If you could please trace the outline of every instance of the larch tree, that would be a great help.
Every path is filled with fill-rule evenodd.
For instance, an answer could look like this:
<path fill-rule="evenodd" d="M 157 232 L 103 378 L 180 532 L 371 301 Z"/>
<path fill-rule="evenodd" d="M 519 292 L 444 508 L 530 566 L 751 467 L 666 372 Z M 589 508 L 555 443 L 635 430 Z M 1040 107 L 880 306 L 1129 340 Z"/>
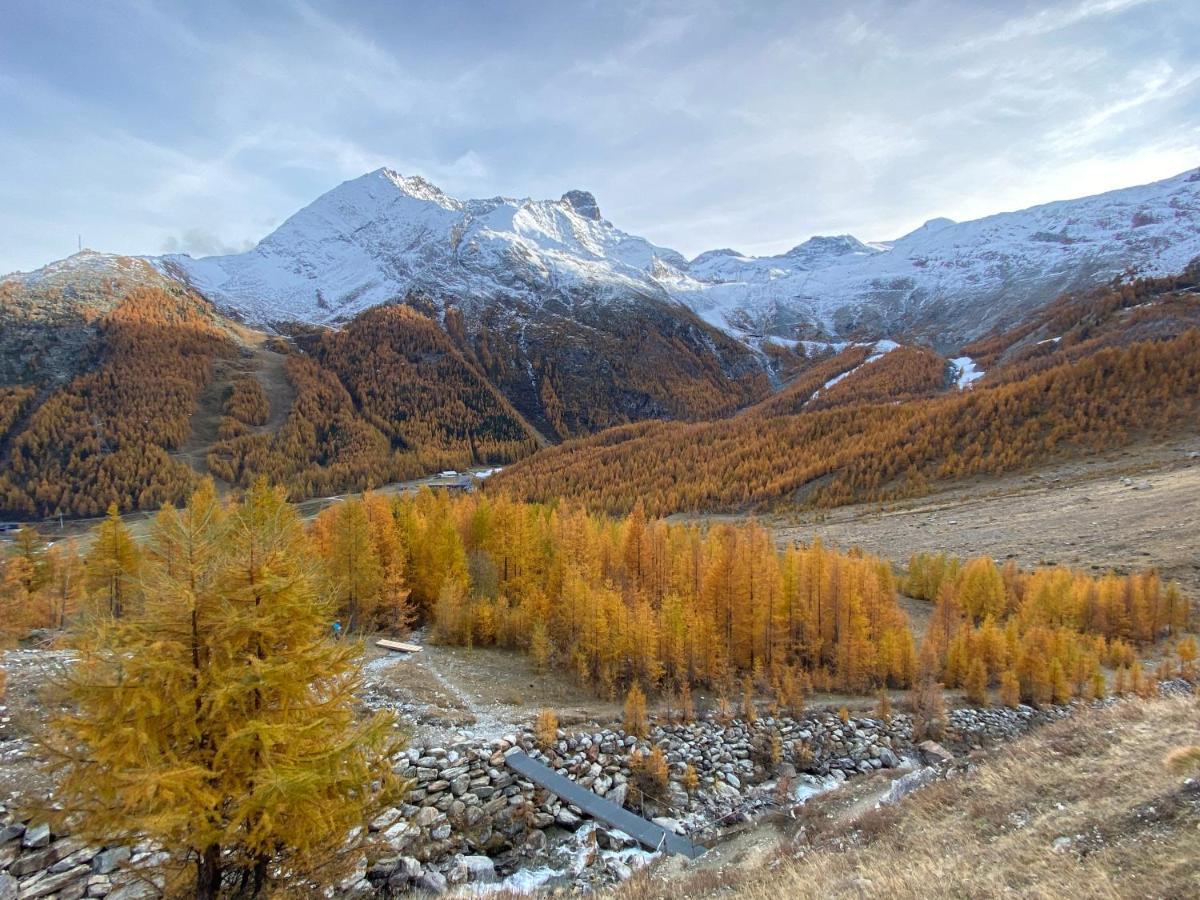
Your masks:
<path fill-rule="evenodd" d="M 226 887 L 255 896 L 266 890 L 273 866 L 286 866 L 290 878 L 311 875 L 371 812 L 374 805 L 401 788 L 391 771 L 392 723 L 385 714 L 357 720 L 353 696 L 360 682 L 356 646 L 329 639 L 332 603 L 320 593 L 317 567 L 296 514 L 280 493 L 260 482 L 234 507 L 222 510 L 209 483 L 201 488 L 182 511 L 164 510 L 155 521 L 151 552 L 140 581 L 145 601 L 119 618 L 102 617 L 78 638 L 79 660 L 66 687 L 69 711 L 57 716 L 50 733 L 61 769 L 59 795 L 64 815 L 77 819 L 82 836 L 107 843 L 152 840 L 192 868 L 195 896 L 213 899 Z"/>
<path fill-rule="evenodd" d="M 372 538 L 380 568 L 380 585 L 375 612 L 376 624 L 402 635 L 408 632 L 417 617 L 407 580 L 406 549 L 389 500 L 383 496 L 369 492 L 363 495 L 362 503 L 368 519 Z"/>
<path fill-rule="evenodd" d="M 46 543 L 32 526 L 25 524 L 19 530 L 13 542 L 10 552 L 23 558 L 27 562 L 25 588 L 31 596 L 42 589 L 50 580 L 52 573 L 50 566 L 51 561 L 47 559 L 48 548 Z"/>
<path fill-rule="evenodd" d="M 327 563 L 339 612 L 346 617 L 348 628 L 353 632 L 371 623 L 384 580 L 384 574 L 372 537 L 371 525 L 362 501 L 347 500 L 336 507 L 330 529 Z"/>
<path fill-rule="evenodd" d="M 940 740 L 944 732 L 946 721 L 943 693 L 943 687 L 937 680 L 937 663 L 932 644 L 927 640 L 922 648 L 918 664 L 917 676 L 909 695 L 909 701 L 913 722 L 912 727 L 914 740 L 934 739 Z"/>
<path fill-rule="evenodd" d="M 624 706 L 623 727 L 626 732 L 636 737 L 643 738 L 648 733 L 647 706 L 646 697 L 639 684 L 635 682 L 630 688 L 627 694 Z"/>
<path fill-rule="evenodd" d="M 28 561 L 20 555 L 16 555 L 6 560 L 0 558 L 0 639 L 7 641 L 21 637 L 28 631 L 32 616 L 32 600 L 28 586 L 33 576 Z"/>
<path fill-rule="evenodd" d="M 988 677 L 986 667 L 982 658 L 977 658 L 970 664 L 964 685 L 967 699 L 977 706 L 989 706 L 988 689 Z"/>
<path fill-rule="evenodd" d="M 135 594 L 141 561 L 141 553 L 132 536 L 121 519 L 116 503 L 109 505 L 107 516 L 95 531 L 94 539 L 85 559 L 85 568 L 88 593 L 96 607 L 94 611 L 106 613 L 113 618 L 120 618 L 128 611 Z"/>
<path fill-rule="evenodd" d="M 77 612 L 83 592 L 85 574 L 83 561 L 79 554 L 77 543 L 73 539 L 53 545 L 47 553 L 47 559 L 50 569 L 50 580 L 44 590 L 47 597 L 48 626 L 61 629 L 66 627 L 68 620 Z"/>

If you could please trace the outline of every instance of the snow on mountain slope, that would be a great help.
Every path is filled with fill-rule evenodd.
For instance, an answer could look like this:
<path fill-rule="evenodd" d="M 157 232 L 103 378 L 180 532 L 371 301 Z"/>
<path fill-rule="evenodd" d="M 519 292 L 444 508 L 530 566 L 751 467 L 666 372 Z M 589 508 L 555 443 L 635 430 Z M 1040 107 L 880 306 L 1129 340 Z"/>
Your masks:
<path fill-rule="evenodd" d="M 297 319 L 316 323 L 345 319 L 367 307 L 402 298 L 412 290 L 480 303 L 501 297 L 537 304 L 572 293 L 612 297 L 633 294 L 669 299 L 649 273 L 659 261 L 671 266 L 687 265 L 681 255 L 622 232 L 601 218 L 593 196 L 574 190 L 558 201 L 500 199 L 462 201 L 449 197 L 422 179 L 381 169 L 340 185 L 297 213 L 251 251 L 237 256 L 192 259 L 186 256 L 166 256 L 161 262 L 167 270 L 182 273 L 198 290 L 254 321 Z"/>
<path fill-rule="evenodd" d="M 707 321 L 746 331 L 788 334 L 795 328 L 812 328 L 827 335 L 916 333 L 948 347 L 1008 322 L 1065 291 L 1103 282 L 1131 270 L 1145 276 L 1179 271 L 1200 252 L 1200 169 L 1163 181 L 1077 200 L 1063 201 L 963 223 L 938 218 L 896 241 L 872 245 L 857 244 L 832 260 L 818 257 L 818 264 L 790 265 L 789 255 L 754 259 L 703 255 L 671 287 L 673 295 L 694 307 Z"/>
<path fill-rule="evenodd" d="M 1200 253 L 1200 169 L 1155 183 L 961 223 L 939 218 L 892 242 L 866 244 L 848 235 L 812 238 L 785 254 L 752 258 L 730 250 L 709 251 L 692 260 L 620 230 L 603 218 L 593 196 L 571 190 L 560 200 L 455 200 L 421 179 L 381 169 L 340 185 L 303 209 L 247 254 L 224 257 L 165 256 L 158 264 L 251 321 L 338 322 L 363 309 L 419 291 L 467 305 L 566 303 L 642 298 L 683 303 L 708 322 L 736 336 L 869 339 L 891 334 L 921 336 L 946 349 L 1017 318 L 1065 290 L 1080 289 L 1132 271 L 1146 276 L 1177 271 Z"/>

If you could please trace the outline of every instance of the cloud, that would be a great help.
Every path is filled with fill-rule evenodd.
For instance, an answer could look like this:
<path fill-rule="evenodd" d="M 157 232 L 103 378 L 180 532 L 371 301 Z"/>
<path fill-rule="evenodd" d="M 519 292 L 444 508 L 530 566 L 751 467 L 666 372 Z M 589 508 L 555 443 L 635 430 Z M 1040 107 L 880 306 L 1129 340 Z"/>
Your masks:
<path fill-rule="evenodd" d="M 1162 0 L 1082 0 L 1070 6 L 1049 6 L 1033 14 L 1012 19 L 993 32 L 976 37 L 957 46 L 957 52 L 973 52 L 989 45 L 1000 44 L 1019 39 L 1043 36 L 1095 19 L 1114 15 L 1148 4 L 1162 2 Z"/>
<path fill-rule="evenodd" d="M 570 188 L 591 190 L 615 225 L 690 255 L 721 245 L 762 252 L 785 250 L 815 233 L 851 232 L 865 238 L 891 238 L 938 214 L 956 219 L 1151 180 L 1200 163 L 1200 5 L 1190 0 L 1065 0 L 1047 3 L 851 0 L 836 6 L 765 0 L 701 4 L 682 0 L 514 6 L 455 1 L 395 8 L 373 0 L 345 7 L 328 0 L 281 0 L 269 8 L 223 0 L 203 4 L 116 0 L 77 6 L 69 17 L 55 4 L 14 4 L 0 39 L 0 268 L 35 268 L 73 250 L 78 232 L 95 248 L 133 254 L 164 248 L 201 254 L 242 248 L 337 183 L 382 166 L 425 177 L 452 195 L 557 197 Z"/>
<path fill-rule="evenodd" d="M 252 249 L 257 242 L 247 239 L 231 242 L 224 241 L 217 235 L 201 226 L 186 229 L 178 235 L 169 235 L 160 245 L 160 252 L 165 254 L 185 253 L 195 257 L 238 254 Z"/>

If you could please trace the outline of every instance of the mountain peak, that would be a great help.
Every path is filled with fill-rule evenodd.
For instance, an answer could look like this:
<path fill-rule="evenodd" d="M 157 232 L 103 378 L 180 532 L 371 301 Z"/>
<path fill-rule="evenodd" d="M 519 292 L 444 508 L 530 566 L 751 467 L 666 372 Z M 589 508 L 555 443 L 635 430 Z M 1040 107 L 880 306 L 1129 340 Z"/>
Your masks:
<path fill-rule="evenodd" d="M 404 193 L 415 198 L 436 202 L 440 202 L 449 198 L 440 188 L 418 175 L 406 176 L 387 167 L 382 167 L 366 175 L 367 178 L 383 178 Z"/>
<path fill-rule="evenodd" d="M 830 236 L 814 236 L 788 251 L 785 255 L 789 257 L 834 256 L 839 256 L 851 253 L 873 252 L 871 248 L 864 244 L 852 235 L 845 234 Z"/>
<path fill-rule="evenodd" d="M 920 227 L 905 235 L 902 239 L 909 238 L 916 236 L 922 236 L 931 235 L 958 224 L 954 220 L 944 217 L 936 217 L 926 221 Z"/>
<path fill-rule="evenodd" d="M 572 208 L 582 217 L 596 221 L 602 220 L 599 207 L 594 195 L 587 191 L 581 190 L 571 190 L 562 195 L 561 202 Z"/>

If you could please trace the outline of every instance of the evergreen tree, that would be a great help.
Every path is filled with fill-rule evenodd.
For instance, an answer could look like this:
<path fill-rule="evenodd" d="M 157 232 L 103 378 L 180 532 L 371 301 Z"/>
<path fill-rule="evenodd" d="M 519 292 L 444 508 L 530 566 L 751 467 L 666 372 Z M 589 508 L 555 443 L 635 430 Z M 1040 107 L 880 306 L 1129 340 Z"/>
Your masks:
<path fill-rule="evenodd" d="M 1002 673 L 1000 681 L 1000 698 L 1002 703 L 1009 708 L 1015 708 L 1020 705 L 1020 682 L 1016 673 L 1009 668 Z"/>
<path fill-rule="evenodd" d="M 70 710 L 55 718 L 54 733 L 62 768 L 58 797 L 84 836 L 103 842 L 151 840 L 194 864 L 196 896 L 213 899 L 225 884 L 256 895 L 265 890 L 272 863 L 285 864 L 290 877 L 322 865 L 325 851 L 342 846 L 351 827 L 363 823 L 373 801 L 398 788 L 391 770 L 390 718 L 383 714 L 356 721 L 353 696 L 360 683 L 356 646 L 328 638 L 333 606 L 320 594 L 317 567 L 298 519 L 281 494 L 259 483 L 229 512 L 220 509 L 210 485 L 201 488 L 183 511 L 165 510 L 155 522 L 151 555 L 140 581 L 146 601 L 118 618 L 103 618 L 77 638 L 79 660 L 67 689 Z"/>
<path fill-rule="evenodd" d="M 985 707 L 989 705 L 987 671 L 982 659 L 976 658 L 971 664 L 964 686 L 968 701 L 977 706 Z"/>
<path fill-rule="evenodd" d="M 88 593 L 99 609 L 95 611 L 105 613 L 113 618 L 121 618 L 135 599 L 137 580 L 141 564 L 141 553 L 121 518 L 117 506 L 114 502 L 109 506 L 107 516 L 96 530 L 91 547 L 85 559 L 86 578 Z"/>

